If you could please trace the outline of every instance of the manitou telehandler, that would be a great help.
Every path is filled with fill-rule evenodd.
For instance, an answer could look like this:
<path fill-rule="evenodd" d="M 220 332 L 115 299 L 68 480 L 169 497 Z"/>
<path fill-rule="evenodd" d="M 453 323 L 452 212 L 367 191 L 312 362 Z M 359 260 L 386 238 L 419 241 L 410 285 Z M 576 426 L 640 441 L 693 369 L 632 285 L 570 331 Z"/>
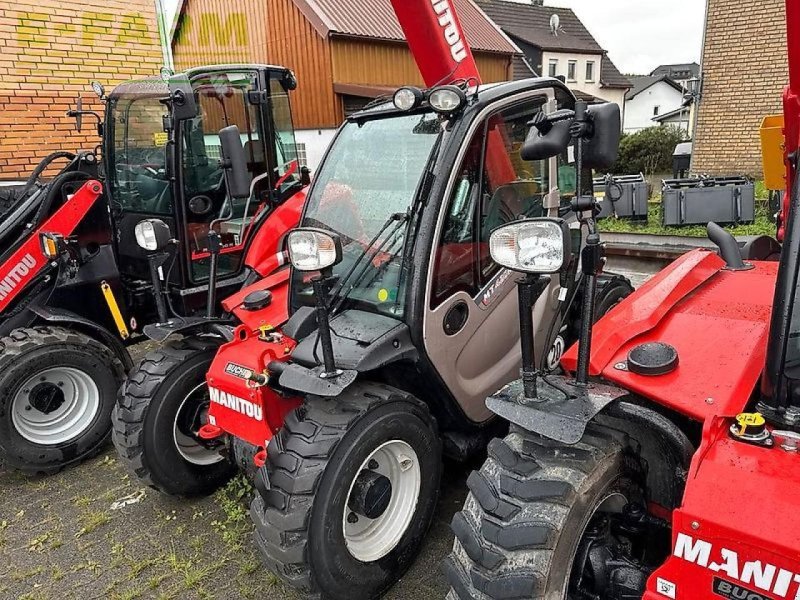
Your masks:
<path fill-rule="evenodd" d="M 509 435 L 490 444 L 488 461 L 468 478 L 470 494 L 452 524 L 457 539 L 446 565 L 453 600 L 521 599 L 796 600 L 800 597 L 800 408 L 798 366 L 800 362 L 800 180 L 797 169 L 800 128 L 800 0 L 786 0 L 791 81 L 784 95 L 787 198 L 780 263 L 764 260 L 778 243 L 767 239 L 741 250 L 731 235 L 712 223 L 707 228 L 720 253 L 697 249 L 674 262 L 591 327 L 591 303 L 584 306 L 580 343 L 565 355 L 562 364 L 573 376 L 537 376 L 535 363 L 529 354 L 521 379 L 487 399 L 487 407 L 511 423 Z M 558 221 L 523 220 L 494 231 L 490 242 L 493 259 L 523 274 L 521 290 L 556 276 L 569 264 L 569 238 Z M 577 208 L 590 233 L 581 265 L 589 284 L 602 267 L 602 254 L 591 215 L 592 199 L 577 199 Z M 551 230 L 550 246 L 527 251 L 532 230 Z M 592 138 L 585 119 L 577 109 L 572 130 L 581 138 Z M 537 139 L 522 153 L 537 158 L 550 154 Z M 553 153 L 567 141 L 551 139 Z"/>
<path fill-rule="evenodd" d="M 165 492 L 184 495 L 210 492 L 241 466 L 265 465 L 254 475 L 259 492 L 251 507 L 258 544 L 269 567 L 300 591 L 329 598 L 374 598 L 394 582 L 412 562 L 436 508 L 443 453 L 461 460 L 483 449 L 499 423 L 483 405 L 487 393 L 518 375 L 520 360 L 513 274 L 489 262 L 488 241 L 491 230 L 520 216 L 562 216 L 580 233 L 570 203 L 575 190 L 559 181 L 562 174 L 574 182 L 572 151 L 526 163 L 519 154 L 533 121 L 575 109 L 575 98 L 560 80 L 546 78 L 481 86 L 470 54 L 451 54 L 452 35 L 442 33 L 438 11 L 449 4 L 423 1 L 395 5 L 415 56 L 439 60 L 439 69 L 423 63 L 421 70 L 434 85 L 428 90 L 405 87 L 346 120 L 329 149 L 310 188 L 301 226 L 287 236 L 292 272 L 289 294 L 273 292 L 269 277 L 222 303 L 242 324 L 229 333 L 184 337 L 149 355 L 125 385 L 115 416 L 115 442 L 124 460 L 142 480 Z M 573 270 L 547 286 L 532 314 L 542 368 L 556 367 L 566 341 L 576 337 L 580 277 L 575 260 Z M 632 290 L 624 277 L 606 277 L 599 295 L 597 312 L 602 313 Z M 605 106 L 613 131 L 620 132 L 618 107 Z M 608 167 L 587 161 L 586 192 L 591 192 L 591 166 Z"/>
<path fill-rule="evenodd" d="M 118 85 L 107 97 L 99 84 L 93 86 L 105 104 L 105 116 L 81 109 L 71 111 L 80 124 L 86 116 L 97 120 L 102 160 L 94 153 L 58 153 L 45 159 L 13 201 L 6 201 L 0 223 L 0 461 L 29 472 L 51 472 L 90 456 L 108 439 L 111 427 L 110 415 L 123 374 L 134 366 L 126 348 L 146 324 L 171 323 L 186 328 L 204 327 L 204 317 L 219 312 L 214 293 L 230 293 L 276 270 L 282 263 L 283 234 L 297 223 L 304 196 L 304 174 L 298 169 L 288 92 L 297 86 L 289 69 L 260 65 L 230 65 L 199 68 L 164 79 L 151 79 Z M 235 140 L 252 186 L 234 194 L 226 180 L 219 130 L 230 131 L 239 130 Z M 46 185 L 37 181 L 46 168 L 62 157 L 70 163 Z M 155 248 L 158 236 L 167 240 L 163 248 Z"/>

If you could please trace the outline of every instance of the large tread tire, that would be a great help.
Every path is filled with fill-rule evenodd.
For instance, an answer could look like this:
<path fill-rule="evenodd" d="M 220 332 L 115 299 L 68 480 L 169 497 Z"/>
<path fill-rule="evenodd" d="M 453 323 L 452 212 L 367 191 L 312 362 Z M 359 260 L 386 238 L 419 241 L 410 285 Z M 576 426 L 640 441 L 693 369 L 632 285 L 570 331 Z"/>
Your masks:
<path fill-rule="evenodd" d="M 205 382 L 205 376 L 221 343 L 217 339 L 204 337 L 189 337 L 169 341 L 160 348 L 151 352 L 144 357 L 136 370 L 132 371 L 121 388 L 113 414 L 113 442 L 123 463 L 141 482 L 165 494 L 186 497 L 205 495 L 215 491 L 236 473 L 235 465 L 227 459 L 210 465 L 197 465 L 186 460 L 177 449 L 173 433 L 176 416 L 185 397 L 191 390 Z"/>
<path fill-rule="evenodd" d="M 37 326 L 12 330 L 8 336 L 0 338 L 0 461 L 23 472 L 35 474 L 51 474 L 92 457 L 99 453 L 107 442 L 111 431 L 110 418 L 117 390 L 124 376 L 124 367 L 113 351 L 100 342 L 80 332 L 63 327 Z M 21 436 L 13 422 L 11 404 L 21 385 L 35 373 L 60 365 L 79 370 L 90 376 L 99 391 L 99 405 L 97 414 L 78 437 L 57 445 L 36 444 Z"/>
<path fill-rule="evenodd" d="M 268 445 L 268 460 L 256 479 L 257 494 L 251 506 L 251 517 L 256 525 L 255 539 L 265 565 L 287 583 L 308 597 L 355 600 L 378 597 L 395 582 L 411 564 L 432 521 L 438 498 L 441 473 L 441 442 L 434 419 L 424 403 L 411 395 L 383 384 L 357 382 L 335 399 L 309 398 L 304 405 L 287 415 L 284 426 Z M 371 563 L 360 562 L 351 556 L 345 545 L 341 524 L 349 483 L 371 451 L 387 437 L 397 436 L 402 429 L 419 457 L 422 474 L 418 505 L 410 524 L 397 546 L 383 558 Z"/>
<path fill-rule="evenodd" d="M 581 441 L 573 446 L 566 446 L 513 426 L 507 438 L 493 440 L 488 447 L 489 455 L 481 469 L 468 477 L 469 494 L 462 510 L 453 517 L 452 528 L 456 536 L 452 553 L 445 561 L 445 572 L 451 588 L 448 598 L 462 600 L 510 600 L 520 598 L 532 600 L 564 600 L 572 563 L 579 540 L 598 504 L 612 490 L 627 495 L 636 495 L 638 474 L 636 463 L 627 450 L 629 443 L 624 433 L 592 423 Z"/>
<path fill-rule="evenodd" d="M 623 276 L 609 273 L 603 275 L 599 278 L 597 296 L 595 310 L 595 323 L 623 300 L 635 291 L 629 280 Z"/>

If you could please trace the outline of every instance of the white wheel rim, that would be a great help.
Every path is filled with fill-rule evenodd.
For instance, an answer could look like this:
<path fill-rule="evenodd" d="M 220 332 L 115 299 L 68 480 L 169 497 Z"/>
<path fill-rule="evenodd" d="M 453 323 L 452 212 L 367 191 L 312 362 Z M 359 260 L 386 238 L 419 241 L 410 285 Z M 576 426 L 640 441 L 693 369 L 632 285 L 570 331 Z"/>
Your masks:
<path fill-rule="evenodd" d="M 197 441 L 197 439 L 188 435 L 180 430 L 178 424 L 183 412 L 187 405 L 200 390 L 207 387 L 205 383 L 201 383 L 190 391 L 183 399 L 177 411 L 173 426 L 173 437 L 176 448 L 183 459 L 192 464 L 200 466 L 207 466 L 215 464 L 225 459 L 217 450 L 207 448 Z"/>
<path fill-rule="evenodd" d="M 98 386 L 89 374 L 77 368 L 61 366 L 42 370 L 28 379 L 19 387 L 12 400 L 12 422 L 17 433 L 30 442 L 44 446 L 55 446 L 71 442 L 84 433 L 93 423 L 100 409 L 100 394 Z M 43 406 L 48 396 L 55 403 L 50 407 Z"/>
<path fill-rule="evenodd" d="M 392 440 L 381 445 L 362 463 L 349 487 L 343 518 L 344 539 L 348 550 L 355 559 L 364 562 L 373 562 L 389 554 L 398 544 L 408 528 L 414 515 L 418 503 L 421 484 L 421 470 L 417 454 L 411 446 L 402 440 Z M 385 511 L 378 518 L 370 519 L 363 515 L 355 515 L 347 505 L 359 474 L 369 466 L 371 460 L 378 464 L 372 470 L 388 478 L 392 487 L 391 498 Z M 357 521 L 353 522 L 351 513 L 357 517 Z"/>

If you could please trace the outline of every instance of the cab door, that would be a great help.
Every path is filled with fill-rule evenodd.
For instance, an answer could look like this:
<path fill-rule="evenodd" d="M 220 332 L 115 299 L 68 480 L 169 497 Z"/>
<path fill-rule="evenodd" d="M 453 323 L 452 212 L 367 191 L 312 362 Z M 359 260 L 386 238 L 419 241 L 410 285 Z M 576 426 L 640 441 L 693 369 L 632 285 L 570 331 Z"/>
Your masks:
<path fill-rule="evenodd" d="M 491 262 L 488 245 L 489 235 L 496 227 L 522 217 L 558 216 L 557 159 L 530 162 L 521 160 L 520 151 L 528 133 L 530 120 L 539 111 L 551 111 L 555 105 L 553 91 L 538 90 L 524 99 L 516 98 L 501 108 L 495 108 L 477 120 L 453 172 L 439 219 L 429 273 L 426 311 L 423 328 L 425 349 L 430 361 L 467 416 L 477 423 L 492 416 L 484 404 L 485 398 L 506 383 L 519 377 L 520 364 L 518 307 L 515 275 Z M 556 277 L 533 310 L 536 326 L 537 357 L 541 356 L 547 333 L 540 324 L 549 324 L 558 307 L 559 282 Z"/>

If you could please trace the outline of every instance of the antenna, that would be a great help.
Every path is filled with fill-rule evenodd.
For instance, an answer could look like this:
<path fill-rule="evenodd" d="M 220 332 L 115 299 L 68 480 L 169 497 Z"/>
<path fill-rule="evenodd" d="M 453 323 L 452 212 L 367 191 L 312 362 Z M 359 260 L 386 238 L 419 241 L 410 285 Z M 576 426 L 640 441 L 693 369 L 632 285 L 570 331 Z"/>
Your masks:
<path fill-rule="evenodd" d="M 560 18 L 558 14 L 553 14 L 550 19 L 550 28 L 553 35 L 557 37 L 560 24 Z"/>

